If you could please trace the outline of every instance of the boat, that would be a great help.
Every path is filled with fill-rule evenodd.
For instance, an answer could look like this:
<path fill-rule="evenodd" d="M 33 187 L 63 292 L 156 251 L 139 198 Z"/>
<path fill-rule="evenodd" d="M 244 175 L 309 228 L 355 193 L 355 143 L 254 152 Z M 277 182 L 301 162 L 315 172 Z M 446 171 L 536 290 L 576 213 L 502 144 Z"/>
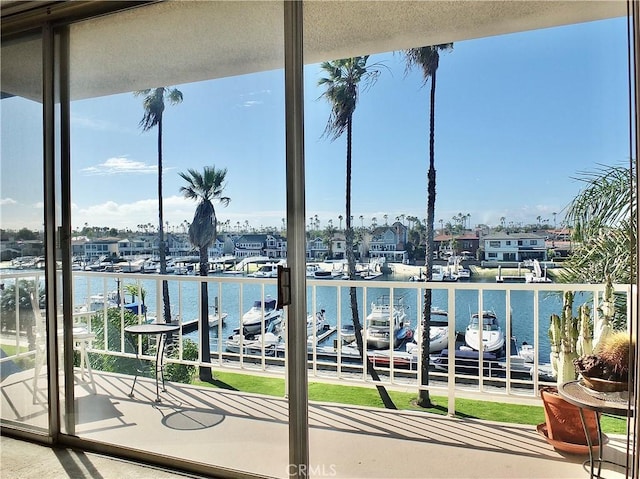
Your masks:
<path fill-rule="evenodd" d="M 459 279 L 470 279 L 471 275 L 471 273 L 470 269 L 463 267 L 459 267 L 457 273 L 458 280 Z"/>
<path fill-rule="evenodd" d="M 483 351 L 494 352 L 502 350 L 505 345 L 505 335 L 498 322 L 496 314 L 492 311 L 482 311 L 482 329 L 480 334 L 480 328 L 479 313 L 472 314 L 470 322 L 465 331 L 465 341 L 468 347 L 476 351 L 480 350 L 480 341 L 482 341 L 482 347 Z"/>
<path fill-rule="evenodd" d="M 334 275 L 335 274 L 331 271 L 323 270 L 319 268 L 318 270 L 314 271 L 313 276 L 314 279 L 333 279 Z"/>
<path fill-rule="evenodd" d="M 216 313 L 212 314 L 209 314 L 208 319 L 208 323 L 210 328 L 212 328 L 217 327 L 221 320 L 224 325 L 224 321 L 228 315 L 225 311 L 221 314 Z"/>
<path fill-rule="evenodd" d="M 245 334 L 260 334 L 264 323 L 264 330 L 268 330 L 269 326 L 273 323 L 279 324 L 282 320 L 282 309 L 277 308 L 277 301 L 270 296 L 266 296 L 264 300 L 256 300 L 248 311 L 243 314 L 241 321 Z"/>
<path fill-rule="evenodd" d="M 406 321 L 406 312 L 402 297 L 395 298 L 392 306 L 388 295 L 382 295 L 373 302 L 371 306 L 371 311 L 365 320 L 365 334 L 367 347 L 373 349 L 384 349 L 389 348 L 393 340 L 393 348 L 395 349 L 402 343 L 413 338 L 413 332 Z"/>
<path fill-rule="evenodd" d="M 325 310 L 321 309 L 315 316 L 311 314 L 307 316 L 307 336 L 311 338 L 315 335 L 319 334 L 325 329 L 325 325 L 327 324 L 325 316 Z"/>
<path fill-rule="evenodd" d="M 379 271 L 376 271 L 369 269 L 362 271 L 358 274 L 362 279 L 367 280 L 372 280 L 377 278 L 383 275 L 383 273 Z"/>
<path fill-rule="evenodd" d="M 531 263 L 532 271 L 525 273 L 525 283 L 548 283 L 552 282 L 550 278 L 547 277 L 547 271 L 546 266 L 543 272 L 538 260 L 534 259 Z"/>
<path fill-rule="evenodd" d="M 249 277 L 260 278 L 277 278 L 278 269 L 278 265 L 274 263 L 271 263 L 261 266 L 260 266 L 258 270 L 248 275 Z"/>
<path fill-rule="evenodd" d="M 274 356 L 278 347 L 282 342 L 282 338 L 279 323 L 272 322 L 264 334 L 259 334 L 255 335 L 251 334 L 242 334 L 236 329 L 233 335 L 229 337 L 225 344 L 225 351 L 233 353 L 240 353 L 252 355 L 262 355 L 263 353 L 268 356 Z"/>
<path fill-rule="evenodd" d="M 448 321 L 448 313 L 444 310 L 434 306 L 431 311 L 429 332 L 430 340 L 429 350 L 430 354 L 437 353 L 448 347 L 449 328 Z M 413 342 L 406 345 L 406 350 L 409 354 L 418 349 L 418 345 L 420 345 L 422 340 L 421 331 L 416 336 Z"/>
<path fill-rule="evenodd" d="M 355 341 L 355 329 L 353 323 L 346 323 L 348 324 L 343 324 L 340 330 L 340 335 L 342 342 L 346 343 L 350 343 Z"/>
<path fill-rule="evenodd" d="M 432 276 L 431 281 L 434 282 L 444 281 L 445 277 L 445 268 L 441 265 L 433 265 L 432 268 Z"/>
<path fill-rule="evenodd" d="M 310 264 L 306 266 L 306 275 L 308 278 L 321 279 L 331 279 L 335 277 L 335 275 L 333 271 L 323 269 L 317 264 Z"/>

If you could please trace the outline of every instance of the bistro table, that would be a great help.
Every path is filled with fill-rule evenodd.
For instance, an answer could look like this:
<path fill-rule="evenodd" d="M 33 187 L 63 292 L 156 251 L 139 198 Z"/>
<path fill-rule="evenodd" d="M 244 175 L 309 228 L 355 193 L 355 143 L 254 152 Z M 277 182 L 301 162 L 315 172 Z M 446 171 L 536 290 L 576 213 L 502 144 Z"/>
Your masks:
<path fill-rule="evenodd" d="M 146 335 L 155 335 L 158 341 L 156 350 L 155 367 L 156 398 L 155 402 L 161 402 L 159 391 L 159 375 L 162 379 L 162 390 L 166 392 L 163 369 L 164 367 L 164 351 L 168 334 L 179 331 L 180 325 L 176 324 L 158 323 L 147 323 L 135 325 L 126 326 L 124 331 L 130 334 L 139 336 Z M 138 374 L 136 373 L 129 396 L 133 397 L 134 388 L 137 380 Z"/>
<path fill-rule="evenodd" d="M 603 460 L 603 434 L 600 423 L 600 417 L 602 413 L 606 414 L 626 417 L 633 412 L 629 406 L 629 401 L 628 392 L 617 393 L 599 392 L 588 388 L 582 384 L 580 380 L 575 380 L 564 383 L 558 387 L 558 392 L 560 396 L 568 402 L 578 407 L 587 442 L 589 453 L 590 479 L 601 477 L 601 470 L 603 462 L 620 466 L 622 465 Z M 593 444 L 585 422 L 584 413 L 584 409 L 595 411 L 597 419 L 598 445 L 598 458 L 594 457 Z M 595 463 L 598 462 L 597 475 L 594 475 Z"/>

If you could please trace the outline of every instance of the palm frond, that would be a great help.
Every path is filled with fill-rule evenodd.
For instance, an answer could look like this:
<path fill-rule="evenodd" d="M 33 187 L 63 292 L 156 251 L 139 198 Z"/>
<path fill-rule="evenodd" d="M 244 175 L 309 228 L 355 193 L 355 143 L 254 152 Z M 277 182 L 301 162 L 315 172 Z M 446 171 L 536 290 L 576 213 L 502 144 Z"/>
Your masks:
<path fill-rule="evenodd" d="M 360 85 L 364 88 L 368 88 L 377 81 L 380 74 L 380 69 L 385 64 L 377 63 L 367 66 L 369 56 L 355 57 L 323 62 L 320 67 L 328 76 L 318 79 L 318 85 L 326 88 L 319 98 L 326 98 L 331 107 L 331 113 L 322 136 L 329 137 L 333 141 L 342 135 L 347 129 L 357 105 Z"/>
<path fill-rule="evenodd" d="M 159 87 L 159 88 L 139 90 L 134 92 L 134 96 L 144 96 L 143 101 L 144 114 L 139 124 L 143 131 L 147 131 L 156 126 L 161 121 L 165 106 L 165 98 L 173 105 L 180 103 L 183 99 L 182 93 L 175 88 L 165 87 Z"/>
<path fill-rule="evenodd" d="M 422 69 L 423 81 L 423 87 L 437 70 L 439 65 L 439 51 L 449 51 L 453 49 L 453 43 L 447 43 L 443 44 L 408 49 L 403 51 L 406 63 L 405 68 L 405 75 L 407 75 L 414 67 Z"/>

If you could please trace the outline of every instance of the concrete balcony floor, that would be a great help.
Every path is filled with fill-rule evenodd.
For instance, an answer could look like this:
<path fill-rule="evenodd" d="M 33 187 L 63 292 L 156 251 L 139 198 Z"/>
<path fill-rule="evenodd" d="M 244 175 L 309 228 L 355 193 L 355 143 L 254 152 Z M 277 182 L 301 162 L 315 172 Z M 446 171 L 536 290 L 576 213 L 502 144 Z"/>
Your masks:
<path fill-rule="evenodd" d="M 426 413 L 377 409 L 313 402 L 309 406 L 311 477 L 374 478 L 518 478 L 573 479 L 589 476 L 583 465 L 586 457 L 558 453 L 538 435 L 534 427 L 446 417 Z M 94 371 L 96 394 L 86 384 L 78 383 L 76 390 L 77 422 L 76 433 L 79 437 L 126 447 L 271 477 L 288 478 L 288 408 L 286 399 L 256 395 L 225 389 L 210 389 L 169 382 L 160 403 L 155 402 L 155 382 L 151 379 L 139 378 L 133 398 L 127 397 L 134 377 Z M 2 477 L 99 477 L 103 478 L 174 477 L 171 473 L 143 467 L 134 463 L 92 454 L 47 448 L 2 438 Z M 47 420 L 45 397 L 41 388 L 33 402 L 33 370 L 11 374 L 2 383 L 1 409 L 3 421 L 17 421 L 44 428 Z M 625 438 L 613 437 L 605 448 L 605 459 L 624 463 Z M 624 477 L 622 469 L 607 467 L 604 475 L 610 479 Z M 45 387 L 43 375 L 39 380 L 39 388 Z"/>

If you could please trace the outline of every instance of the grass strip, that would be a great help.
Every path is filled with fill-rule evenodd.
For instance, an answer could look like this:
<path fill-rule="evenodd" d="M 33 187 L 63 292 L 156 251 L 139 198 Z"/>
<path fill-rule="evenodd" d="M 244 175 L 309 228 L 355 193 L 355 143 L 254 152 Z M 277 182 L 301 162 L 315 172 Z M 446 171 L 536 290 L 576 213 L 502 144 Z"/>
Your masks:
<path fill-rule="evenodd" d="M 542 404 L 539 406 L 523 405 L 456 398 L 455 417 L 534 426 L 545 421 Z M 360 406 L 384 408 L 376 388 L 310 382 L 308 389 L 309 401 L 315 401 Z M 285 389 L 284 379 L 225 372 L 215 372 L 216 379 L 212 384 L 195 380 L 194 385 L 205 387 L 213 387 L 278 397 L 284 397 Z M 417 393 L 406 393 L 389 390 L 390 395 L 398 409 L 420 411 L 442 415 L 447 415 L 447 398 L 443 396 L 431 396 L 433 408 L 425 409 L 416 405 Z M 604 432 L 611 434 L 626 434 L 626 420 L 622 418 L 603 416 L 601 423 Z"/>

